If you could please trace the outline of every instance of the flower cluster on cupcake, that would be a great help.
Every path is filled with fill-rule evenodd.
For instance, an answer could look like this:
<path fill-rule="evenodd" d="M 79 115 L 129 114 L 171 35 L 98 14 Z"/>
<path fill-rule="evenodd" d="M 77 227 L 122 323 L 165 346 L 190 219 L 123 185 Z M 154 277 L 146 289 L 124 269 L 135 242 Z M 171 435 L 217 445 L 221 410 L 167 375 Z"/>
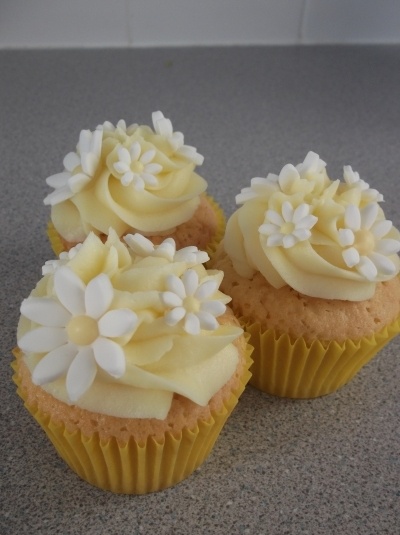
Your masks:
<path fill-rule="evenodd" d="M 173 239 L 168 239 L 156 246 L 139 234 L 125 236 L 125 244 L 111 228 L 105 244 L 92 232 L 82 245 L 43 267 L 44 275 L 34 291 L 21 305 L 21 319 L 18 331 L 18 344 L 32 373 L 32 381 L 60 400 L 96 412 L 129 418 L 153 418 L 164 419 L 169 410 L 174 394 L 180 394 L 200 405 L 205 405 L 233 374 L 238 363 L 238 351 L 232 343 L 243 331 L 237 326 L 219 324 L 218 318 L 223 315 L 230 298 L 219 291 L 223 272 L 206 270 L 202 264 L 209 256 L 193 246 L 177 251 Z"/>
<path fill-rule="evenodd" d="M 280 288 L 286 284 L 303 294 L 315 297 L 361 301 L 373 296 L 376 282 L 390 280 L 399 273 L 400 263 L 397 253 L 400 249 L 400 233 L 385 216 L 380 204 L 384 199 L 378 191 L 369 187 L 349 165 L 344 167 L 343 181 L 329 179 L 326 170 L 326 163 L 315 153 L 309 152 L 303 162 L 295 166 L 290 164 L 284 166 L 279 175 L 268 174 L 266 178 L 257 177 L 252 179 L 250 187 L 244 188 L 236 198 L 236 202 L 242 206 L 234 213 L 228 222 L 224 243 L 224 247 L 239 275 L 249 278 L 258 270 L 273 287 Z"/>
<path fill-rule="evenodd" d="M 194 171 L 195 167 L 202 164 L 204 159 L 193 146 L 185 145 L 183 133 L 174 131 L 170 120 L 159 111 L 152 114 L 153 127 L 135 124 L 129 126 L 122 120 L 115 126 L 107 121 L 93 130 L 81 130 L 76 150 L 67 154 L 63 160 L 64 170 L 47 178 L 47 184 L 55 189 L 44 199 L 44 203 L 52 207 L 52 221 L 56 229 L 65 240 L 74 243 L 82 242 L 90 232 L 106 234 L 111 226 L 120 236 L 134 229 L 144 234 L 167 232 L 191 218 L 200 203 L 199 196 L 206 190 L 207 182 Z"/>

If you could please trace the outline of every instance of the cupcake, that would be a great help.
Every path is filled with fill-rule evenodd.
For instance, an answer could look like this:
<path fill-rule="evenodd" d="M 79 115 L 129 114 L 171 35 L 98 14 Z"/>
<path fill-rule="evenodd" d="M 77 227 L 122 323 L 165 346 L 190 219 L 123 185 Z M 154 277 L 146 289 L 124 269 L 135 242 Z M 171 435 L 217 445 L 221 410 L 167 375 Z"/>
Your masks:
<path fill-rule="evenodd" d="M 17 335 L 18 346 L 14 351 L 14 380 L 26 407 L 46 433 L 60 455 L 82 479 L 100 488 L 118 493 L 141 494 L 160 490 L 178 483 L 192 473 L 207 457 L 225 422 L 235 406 L 249 378 L 251 348 L 247 345 L 242 329 L 226 304 L 231 299 L 218 290 L 223 273 L 216 270 L 206 270 L 202 264 L 209 256 L 192 246 L 178 251 L 171 237 L 157 246 L 141 235 L 128 235 L 123 243 L 112 229 L 105 242 L 91 232 L 83 243 L 62 254 L 58 260 L 47 262 L 43 268 L 44 275 L 28 298 L 23 301 Z"/>
<path fill-rule="evenodd" d="M 265 178 L 253 178 L 250 186 L 243 189 L 235 199 L 240 206 L 228 220 L 225 236 L 216 253 L 213 266 L 225 273 L 220 289 L 232 297 L 232 308 L 250 335 L 250 342 L 254 347 L 251 384 L 269 394 L 294 398 L 311 398 L 331 393 L 344 385 L 399 331 L 400 299 L 399 259 L 400 233 L 385 216 L 381 207 L 382 195 L 371 187 L 349 166 L 344 167 L 343 180 L 331 180 L 327 175 L 325 162 L 315 153 L 309 151 L 303 163 L 296 166 L 286 164 L 278 175 L 270 174 Z"/>
<path fill-rule="evenodd" d="M 223 234 L 225 223 L 223 212 L 214 200 L 206 194 L 207 183 L 194 169 L 203 163 L 204 157 L 193 147 L 185 144 L 182 132 L 174 132 L 171 121 L 158 111 L 152 114 L 153 129 L 145 125 L 133 124 L 127 127 L 125 121 L 121 120 L 115 126 L 109 122 L 100 125 L 93 131 L 82 129 L 75 152 L 68 153 L 63 160 L 64 170 L 47 178 L 46 183 L 55 189 L 44 199 L 44 205 L 51 205 L 51 219 L 48 226 L 48 233 L 53 249 L 57 255 L 84 241 L 91 231 L 105 241 L 109 227 L 113 228 L 120 237 L 130 233 L 139 233 L 146 236 L 155 244 L 159 244 L 168 236 L 173 237 L 178 248 L 194 245 L 203 250 L 213 251 Z"/>

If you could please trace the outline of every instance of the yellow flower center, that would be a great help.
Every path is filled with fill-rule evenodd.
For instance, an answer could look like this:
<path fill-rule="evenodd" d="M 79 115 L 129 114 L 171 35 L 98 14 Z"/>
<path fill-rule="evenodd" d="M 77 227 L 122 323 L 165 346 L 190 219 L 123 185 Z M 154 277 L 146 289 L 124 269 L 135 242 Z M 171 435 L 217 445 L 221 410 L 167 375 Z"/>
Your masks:
<path fill-rule="evenodd" d="M 131 163 L 131 169 L 133 173 L 139 174 L 143 172 L 144 168 L 144 166 L 142 162 L 139 161 L 135 161 Z"/>
<path fill-rule="evenodd" d="M 288 235 L 292 234 L 295 229 L 295 225 L 291 222 L 286 222 L 281 226 L 281 230 L 280 228 L 282 234 Z"/>
<path fill-rule="evenodd" d="M 185 308 L 187 312 L 191 312 L 193 313 L 198 312 L 200 308 L 200 304 L 198 300 L 194 297 L 193 296 L 189 296 L 184 299 L 183 303 L 183 307 Z"/>
<path fill-rule="evenodd" d="M 356 248 L 360 255 L 364 256 L 370 254 L 374 250 L 375 246 L 375 240 L 373 235 L 370 231 L 365 229 L 362 229 L 354 233 L 355 235 L 354 247 Z"/>
<path fill-rule="evenodd" d="M 89 316 L 74 316 L 69 322 L 66 328 L 68 336 L 71 342 L 77 345 L 82 345 L 80 346 L 88 345 L 94 342 L 99 335 L 97 321 Z"/>

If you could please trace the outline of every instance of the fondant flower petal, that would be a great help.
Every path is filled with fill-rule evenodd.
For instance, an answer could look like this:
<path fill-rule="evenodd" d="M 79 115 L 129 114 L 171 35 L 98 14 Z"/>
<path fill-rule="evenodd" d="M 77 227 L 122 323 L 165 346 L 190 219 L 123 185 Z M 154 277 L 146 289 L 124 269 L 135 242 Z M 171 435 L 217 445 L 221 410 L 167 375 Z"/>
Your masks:
<path fill-rule="evenodd" d="M 378 203 L 369 203 L 364 207 L 360 210 L 361 222 L 361 228 L 369 230 L 375 221 L 378 214 L 379 208 Z"/>
<path fill-rule="evenodd" d="M 81 156 L 81 164 L 83 172 L 90 177 L 93 177 L 96 171 L 98 164 L 99 159 L 97 155 L 93 153 L 87 153 Z"/>
<path fill-rule="evenodd" d="M 141 147 L 139 143 L 139 142 L 136 141 L 131 145 L 129 150 L 132 161 L 136 161 L 138 160 L 141 153 Z"/>
<path fill-rule="evenodd" d="M 85 286 L 83 282 L 71 269 L 66 266 L 62 266 L 54 273 L 54 289 L 59 300 L 66 309 L 73 315 L 83 315 L 85 312 Z"/>
<path fill-rule="evenodd" d="M 169 307 L 180 307 L 182 304 L 182 298 L 181 298 L 175 293 L 171 291 L 161 292 L 160 297 L 164 306 Z"/>
<path fill-rule="evenodd" d="M 296 224 L 296 229 L 310 229 L 315 225 L 318 220 L 317 216 L 311 215 L 307 215 L 309 216 L 306 216 L 302 219 Z"/>
<path fill-rule="evenodd" d="M 103 133 L 101 129 L 97 129 L 92 133 L 91 138 L 90 151 L 94 154 L 99 158 L 101 153 L 102 143 Z"/>
<path fill-rule="evenodd" d="M 121 346 L 115 342 L 106 338 L 99 337 L 92 345 L 95 359 L 97 363 L 102 369 L 115 378 L 121 377 L 125 373 L 126 365 L 125 355 Z"/>
<path fill-rule="evenodd" d="M 115 170 L 118 173 L 123 174 L 130 170 L 130 166 L 129 163 L 122 161 L 117 161 L 113 166 Z"/>
<path fill-rule="evenodd" d="M 218 288 L 218 282 L 214 280 L 209 280 L 200 284 L 194 293 L 194 297 L 197 299 L 202 300 L 206 299 L 214 294 Z"/>
<path fill-rule="evenodd" d="M 143 191 L 145 189 L 145 185 L 144 181 L 141 177 L 140 175 L 134 174 L 133 177 L 133 181 L 135 190 L 139 191 Z"/>
<path fill-rule="evenodd" d="M 124 146 L 119 146 L 117 150 L 117 152 L 119 160 L 120 161 L 113 165 L 116 167 L 118 163 L 119 164 L 124 166 L 126 171 L 126 167 L 130 167 L 129 166 L 131 162 L 131 155 L 127 148 L 123 147 Z"/>
<path fill-rule="evenodd" d="M 294 214 L 293 208 L 290 202 L 286 201 L 282 203 L 282 215 L 285 222 L 292 222 Z"/>
<path fill-rule="evenodd" d="M 292 233 L 292 234 L 297 240 L 298 241 L 303 241 L 309 239 L 311 235 L 311 231 L 306 228 L 296 228 Z"/>
<path fill-rule="evenodd" d="M 146 165 L 145 169 L 147 173 L 154 175 L 155 175 L 161 172 L 163 168 L 162 167 L 160 164 L 155 163 L 151 163 L 147 165 Z"/>
<path fill-rule="evenodd" d="M 186 145 L 180 146 L 177 152 L 181 155 L 190 160 L 196 165 L 201 165 L 204 161 L 204 156 L 197 152 L 197 149 L 193 147 Z"/>
<path fill-rule="evenodd" d="M 92 135 L 92 131 L 85 129 L 87 130 L 81 130 L 79 137 L 79 141 L 77 147 L 78 150 L 81 155 L 85 153 L 90 151 L 90 143 Z"/>
<path fill-rule="evenodd" d="M 126 335 L 133 332 L 138 322 L 138 317 L 134 312 L 128 309 L 119 309 L 115 310 L 110 310 L 103 315 L 98 322 L 99 332 L 101 336 L 110 337 L 117 337 Z"/>
<path fill-rule="evenodd" d="M 349 229 L 339 229 L 338 234 L 339 242 L 341 246 L 345 247 L 353 244 L 354 242 L 355 237 L 353 231 Z"/>
<path fill-rule="evenodd" d="M 266 215 L 266 219 L 267 217 L 268 221 L 280 227 L 285 223 L 285 222 L 281 215 L 277 212 L 273 210 L 267 210 Z"/>
<path fill-rule="evenodd" d="M 217 329 L 219 325 L 218 322 L 215 317 L 211 314 L 207 312 L 203 311 L 198 311 L 200 312 L 195 313 L 199 320 L 201 328 L 207 330 L 213 330 Z"/>
<path fill-rule="evenodd" d="M 372 233 L 376 239 L 380 239 L 384 237 L 391 229 L 393 225 L 392 226 L 392 221 L 388 220 L 377 221 L 371 228 Z"/>
<path fill-rule="evenodd" d="M 394 276 L 396 273 L 396 267 L 393 261 L 381 254 L 377 253 L 372 253 L 368 256 L 375 265 L 379 272 L 387 276 Z"/>
<path fill-rule="evenodd" d="M 140 160 L 143 164 L 147 164 L 152 161 L 156 153 L 154 149 L 150 149 L 142 154 L 140 158 Z"/>
<path fill-rule="evenodd" d="M 186 293 L 184 285 L 181 279 L 178 277 L 174 275 L 169 275 L 166 280 L 166 285 L 169 291 L 174 293 L 182 299 L 186 298 Z"/>
<path fill-rule="evenodd" d="M 29 353 L 43 353 L 48 352 L 66 343 L 68 339 L 65 328 L 51 327 L 39 327 L 39 328 L 29 331 L 19 339 L 18 344 L 22 351 Z"/>
<path fill-rule="evenodd" d="M 146 185 L 151 186 L 156 186 L 158 185 L 158 181 L 156 177 L 150 173 L 144 172 L 140 175 Z"/>
<path fill-rule="evenodd" d="M 50 186 L 57 189 L 66 186 L 71 175 L 71 173 L 67 172 L 62 172 L 50 176 L 46 178 L 46 183 Z"/>
<path fill-rule="evenodd" d="M 292 221 L 295 224 L 297 224 L 304 220 L 309 214 L 310 208 L 308 204 L 304 203 L 302 203 L 295 209 L 293 214 Z"/>
<path fill-rule="evenodd" d="M 283 237 L 282 241 L 283 243 L 283 247 L 285 248 L 289 248 L 295 245 L 296 241 L 297 241 L 294 235 L 292 234 L 288 234 L 284 236 Z"/>
<path fill-rule="evenodd" d="M 377 276 L 378 272 L 376 267 L 372 260 L 366 256 L 361 256 L 360 261 L 356 267 L 357 271 L 362 275 L 368 280 L 372 281 Z"/>
<path fill-rule="evenodd" d="M 225 313 L 226 309 L 226 305 L 220 301 L 214 300 L 210 300 L 212 301 L 206 301 L 200 304 L 200 311 L 208 312 L 209 313 L 216 317 L 217 317 Z"/>
<path fill-rule="evenodd" d="M 193 313 L 188 313 L 185 318 L 184 327 L 185 331 L 189 334 L 196 335 L 200 334 L 201 329 L 200 326 L 200 321 L 198 317 Z"/>
<path fill-rule="evenodd" d="M 172 122 L 168 119 L 164 117 L 163 113 L 161 111 L 157 111 L 152 113 L 152 120 L 155 132 L 164 137 L 168 137 L 172 136 L 173 132 Z"/>
<path fill-rule="evenodd" d="M 296 168 L 291 164 L 286 164 L 282 169 L 279 175 L 279 184 L 282 190 L 285 190 L 290 187 L 292 183 L 296 180 L 300 178 L 299 174 Z"/>
<path fill-rule="evenodd" d="M 281 228 L 276 225 L 272 223 L 265 223 L 258 228 L 259 232 L 264 235 L 270 235 L 279 232 L 280 229 Z"/>
<path fill-rule="evenodd" d="M 49 327 L 65 327 L 72 315 L 59 303 L 53 299 L 48 297 L 30 297 L 27 299 L 23 300 L 20 310 L 23 315 L 29 319 L 41 325 Z"/>
<path fill-rule="evenodd" d="M 151 254 L 154 250 L 154 245 L 149 239 L 138 233 L 133 234 L 127 234 L 124 238 L 124 240 L 133 252 L 141 256 L 146 256 Z"/>
<path fill-rule="evenodd" d="M 128 186 L 132 182 L 134 178 L 134 174 L 129 170 L 122 176 L 121 180 L 121 184 L 124 186 Z"/>
<path fill-rule="evenodd" d="M 63 164 L 64 166 L 68 171 L 73 172 L 75 169 L 77 167 L 81 164 L 79 155 L 75 152 L 70 152 L 64 157 Z"/>
<path fill-rule="evenodd" d="M 283 235 L 279 233 L 276 233 L 269 236 L 268 236 L 266 244 L 268 247 L 272 247 L 279 246 L 283 245 Z"/>
<path fill-rule="evenodd" d="M 94 359 L 92 347 L 89 346 L 80 348 L 80 349 L 71 364 L 68 370 L 66 380 L 66 387 L 69 398 L 73 402 L 77 401 L 91 386 L 95 378 L 97 371 L 96 363 Z"/>
<path fill-rule="evenodd" d="M 387 238 L 389 239 L 383 239 L 377 242 L 375 249 L 378 253 L 381 253 L 385 255 L 389 255 L 396 254 L 400 249 L 400 242 L 399 240 L 391 239 Z"/>
<path fill-rule="evenodd" d="M 169 311 L 165 316 L 165 323 L 170 326 L 175 326 L 181 320 L 185 317 L 186 311 L 183 307 L 176 307 Z"/>
<path fill-rule="evenodd" d="M 34 384 L 40 385 L 52 382 L 62 375 L 66 373 L 77 353 L 77 346 L 68 343 L 56 348 L 45 355 L 39 362 L 34 369 L 32 375 L 32 380 Z"/>
<path fill-rule="evenodd" d="M 73 196 L 73 192 L 71 190 L 68 186 L 58 188 L 45 197 L 43 201 L 45 205 L 49 205 L 53 206 L 67 200 Z"/>
<path fill-rule="evenodd" d="M 344 260 L 347 266 L 351 268 L 352 267 L 356 266 L 359 262 L 360 260 L 360 256 L 357 250 L 353 247 L 343 250 L 342 255 Z"/>
<path fill-rule="evenodd" d="M 95 319 L 100 318 L 109 308 L 113 299 L 114 295 L 113 287 L 109 278 L 105 273 L 101 273 L 88 283 L 85 293 L 85 306 L 87 315 Z"/>
<path fill-rule="evenodd" d="M 360 230 L 361 226 L 361 216 L 359 208 L 356 206 L 351 204 L 346 207 L 344 221 L 345 219 L 345 226 L 350 229 L 354 231 L 356 231 Z"/>
<path fill-rule="evenodd" d="M 195 292 L 198 286 L 199 282 L 199 280 L 198 275 L 196 271 L 192 269 L 188 269 L 184 274 L 183 273 L 182 280 L 185 290 L 186 296 L 192 296 Z"/>
<path fill-rule="evenodd" d="M 73 175 L 69 178 L 68 183 L 68 184 L 70 188 L 73 193 L 76 193 L 80 191 L 91 181 L 91 177 L 86 174 L 82 173 L 78 173 L 78 174 Z"/>

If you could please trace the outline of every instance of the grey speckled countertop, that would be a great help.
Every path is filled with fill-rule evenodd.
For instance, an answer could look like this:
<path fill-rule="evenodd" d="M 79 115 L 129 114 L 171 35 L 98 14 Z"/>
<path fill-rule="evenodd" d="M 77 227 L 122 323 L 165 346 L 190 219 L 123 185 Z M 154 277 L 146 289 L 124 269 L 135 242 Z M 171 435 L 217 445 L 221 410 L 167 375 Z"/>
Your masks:
<path fill-rule="evenodd" d="M 206 158 L 200 173 L 209 181 L 209 190 L 229 215 L 235 207 L 234 196 L 253 177 L 279 171 L 286 162 L 299 163 L 311 148 L 327 161 L 329 176 L 340 177 L 343 164 L 349 164 L 384 194 L 386 216 L 400 226 L 399 196 L 400 164 L 400 46 L 366 47 L 272 47 L 116 50 L 0 51 L 0 128 L 1 316 L 0 424 L 1 466 L 0 534 L 24 534 L 266 534 L 270 535 L 367 534 L 400 534 L 399 338 L 388 345 L 351 383 L 333 395 L 315 400 L 297 401 L 272 398 L 248 386 L 209 458 L 195 474 L 174 488 L 151 495 L 136 497 L 109 494 L 85 484 L 60 460 L 46 437 L 23 407 L 11 380 L 11 355 L 21 300 L 27 296 L 40 276 L 42 263 L 53 256 L 44 231 L 50 210 L 41 203 L 48 190 L 44 178 L 61 170 L 63 156 L 74 148 L 80 129 L 94 127 L 105 120 L 149 123 L 154 110 L 161 109 Z"/>

